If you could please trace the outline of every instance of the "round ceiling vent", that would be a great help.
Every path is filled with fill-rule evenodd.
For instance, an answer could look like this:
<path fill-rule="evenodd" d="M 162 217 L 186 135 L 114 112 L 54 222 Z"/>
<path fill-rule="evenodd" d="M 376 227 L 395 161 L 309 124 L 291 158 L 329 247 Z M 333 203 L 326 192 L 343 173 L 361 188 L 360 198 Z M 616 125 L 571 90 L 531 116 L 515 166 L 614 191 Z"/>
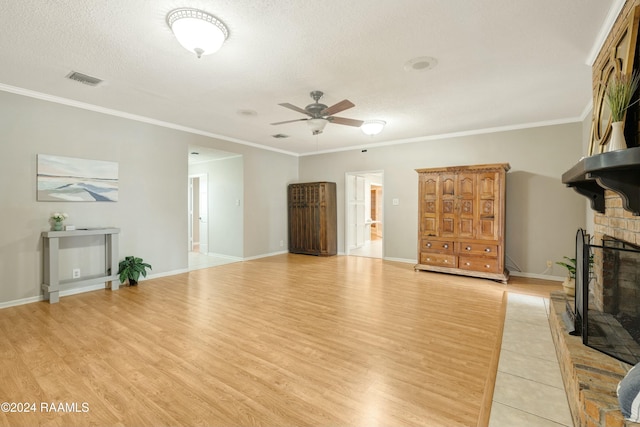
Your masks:
<path fill-rule="evenodd" d="M 435 67 L 438 62 L 436 58 L 430 57 L 424 56 L 426 57 L 420 57 L 414 58 L 408 61 L 404 65 L 404 69 L 407 71 L 424 71 L 429 70 Z"/>
<path fill-rule="evenodd" d="M 257 112 L 254 110 L 246 109 L 242 109 L 237 111 L 237 114 L 243 116 L 257 116 Z"/>

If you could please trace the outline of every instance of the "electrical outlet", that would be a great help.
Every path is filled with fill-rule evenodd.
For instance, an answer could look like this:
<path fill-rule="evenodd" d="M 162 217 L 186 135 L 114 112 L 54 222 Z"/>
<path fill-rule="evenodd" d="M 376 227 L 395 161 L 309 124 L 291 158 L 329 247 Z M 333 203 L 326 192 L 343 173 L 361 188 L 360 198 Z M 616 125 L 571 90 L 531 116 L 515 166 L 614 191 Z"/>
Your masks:
<path fill-rule="evenodd" d="M 283 247 L 284 243 L 283 240 L 280 240 L 280 247 Z"/>
<path fill-rule="evenodd" d="M 553 262 L 551 260 L 547 260 L 546 263 L 547 268 L 551 268 L 553 266 Z"/>
<path fill-rule="evenodd" d="M 81 270 L 78 268 L 76 268 L 72 270 L 72 278 L 80 278 L 81 276 Z"/>

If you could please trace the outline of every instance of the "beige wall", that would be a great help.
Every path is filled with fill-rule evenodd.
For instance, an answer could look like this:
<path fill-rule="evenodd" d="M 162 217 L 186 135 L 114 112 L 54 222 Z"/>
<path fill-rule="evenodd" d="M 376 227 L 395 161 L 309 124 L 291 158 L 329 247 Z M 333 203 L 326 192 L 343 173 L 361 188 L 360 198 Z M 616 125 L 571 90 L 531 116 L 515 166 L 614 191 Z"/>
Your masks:
<path fill-rule="evenodd" d="M 297 178 L 299 161 L 296 157 L 153 125 L 0 91 L 0 223 L 3 229 L 0 235 L 0 304 L 39 297 L 42 278 L 41 232 L 49 229 L 48 218 L 51 212 L 64 211 L 70 215 L 68 224 L 93 227 L 109 225 L 121 228 L 119 251 L 121 256 L 134 255 L 142 257 L 153 266 L 152 274 L 165 274 L 187 269 L 187 210 L 188 169 L 187 158 L 189 145 L 205 146 L 242 154 L 244 161 L 243 180 L 246 186 L 241 213 L 245 234 L 236 236 L 244 242 L 243 257 L 254 257 L 282 250 L 278 243 L 286 238 L 286 185 Z M 119 162 L 119 201 L 115 203 L 36 202 L 36 157 L 38 153 Z M 64 254 L 60 268 L 62 278 L 71 276 L 73 254 Z M 101 268 L 101 261 L 94 256 L 84 262 L 84 275 Z M 82 253 L 82 249 L 70 247 L 69 251 Z"/>
<path fill-rule="evenodd" d="M 545 272 L 547 260 L 557 261 L 574 252 L 574 238 L 577 228 L 585 226 L 585 202 L 583 197 L 561 184 L 561 175 L 578 161 L 583 152 L 582 123 L 576 123 L 462 137 L 369 148 L 366 153 L 359 150 L 300 157 L 300 182 L 323 180 L 336 181 L 338 191 L 338 249 L 344 253 L 344 172 L 384 170 L 384 250 L 385 258 L 415 262 L 417 243 L 417 178 L 415 168 L 509 162 L 512 170 L 507 174 L 507 201 L 506 244 L 507 264 L 512 272 L 519 269 L 524 273 L 539 274 Z M 545 274 L 560 277 L 563 273 L 555 268 Z M 394 198 L 400 199 L 398 206 L 391 205 Z"/>

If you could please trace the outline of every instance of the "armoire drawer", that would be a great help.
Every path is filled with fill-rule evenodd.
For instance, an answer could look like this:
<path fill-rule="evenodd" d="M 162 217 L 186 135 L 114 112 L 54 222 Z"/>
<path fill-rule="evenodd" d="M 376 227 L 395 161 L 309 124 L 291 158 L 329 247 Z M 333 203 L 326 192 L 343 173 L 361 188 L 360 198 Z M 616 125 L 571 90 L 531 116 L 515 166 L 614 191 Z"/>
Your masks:
<path fill-rule="evenodd" d="M 420 260 L 422 264 L 429 265 L 447 267 L 457 267 L 457 257 L 453 255 L 442 254 L 436 253 L 426 253 L 422 252 Z"/>
<path fill-rule="evenodd" d="M 454 243 L 451 241 L 446 241 L 427 239 L 422 239 L 421 244 L 421 251 L 435 252 L 444 253 L 449 253 L 454 254 Z"/>
<path fill-rule="evenodd" d="M 498 257 L 498 246 L 494 244 L 471 243 L 467 243 L 463 241 L 458 243 L 458 248 L 457 253 L 462 256 L 467 255 L 477 255 L 494 257 Z"/>
<path fill-rule="evenodd" d="M 497 258 L 492 258 L 470 257 L 460 256 L 458 268 L 466 270 L 479 271 L 489 272 L 500 273 L 499 263 Z"/>

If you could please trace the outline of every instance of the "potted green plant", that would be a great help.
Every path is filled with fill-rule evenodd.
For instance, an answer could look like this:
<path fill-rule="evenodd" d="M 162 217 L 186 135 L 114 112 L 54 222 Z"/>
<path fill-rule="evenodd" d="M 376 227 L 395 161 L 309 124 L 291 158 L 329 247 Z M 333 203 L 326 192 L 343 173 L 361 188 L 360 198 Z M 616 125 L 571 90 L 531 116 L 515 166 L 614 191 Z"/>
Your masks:
<path fill-rule="evenodd" d="M 566 268 L 568 272 L 568 276 L 565 280 L 562 285 L 566 294 L 570 296 L 575 295 L 575 285 L 576 263 L 576 258 L 563 257 L 567 262 L 556 262 L 556 264 Z"/>
<path fill-rule="evenodd" d="M 152 269 L 150 264 L 143 262 L 142 258 L 131 256 L 126 256 L 125 259 L 119 262 L 119 269 L 118 273 L 120 282 L 123 283 L 128 280 L 129 286 L 136 286 L 141 274 L 145 278 L 147 274 L 146 269 Z"/>
<path fill-rule="evenodd" d="M 640 82 L 640 75 L 635 71 L 631 74 L 617 73 L 613 75 L 607 84 L 605 96 L 611 112 L 611 121 L 612 131 L 609 143 L 609 151 L 613 151 L 627 148 L 624 136 L 624 119 L 626 111 L 631 106 L 631 100 Z"/>
<path fill-rule="evenodd" d="M 576 266 L 576 259 L 564 256 L 565 262 L 556 262 L 556 264 L 561 266 L 567 269 L 568 276 L 562 284 L 566 294 L 570 296 L 575 295 L 575 288 Z M 593 273 L 593 268 L 594 256 L 592 253 L 589 258 L 589 277 L 591 277 Z"/>

